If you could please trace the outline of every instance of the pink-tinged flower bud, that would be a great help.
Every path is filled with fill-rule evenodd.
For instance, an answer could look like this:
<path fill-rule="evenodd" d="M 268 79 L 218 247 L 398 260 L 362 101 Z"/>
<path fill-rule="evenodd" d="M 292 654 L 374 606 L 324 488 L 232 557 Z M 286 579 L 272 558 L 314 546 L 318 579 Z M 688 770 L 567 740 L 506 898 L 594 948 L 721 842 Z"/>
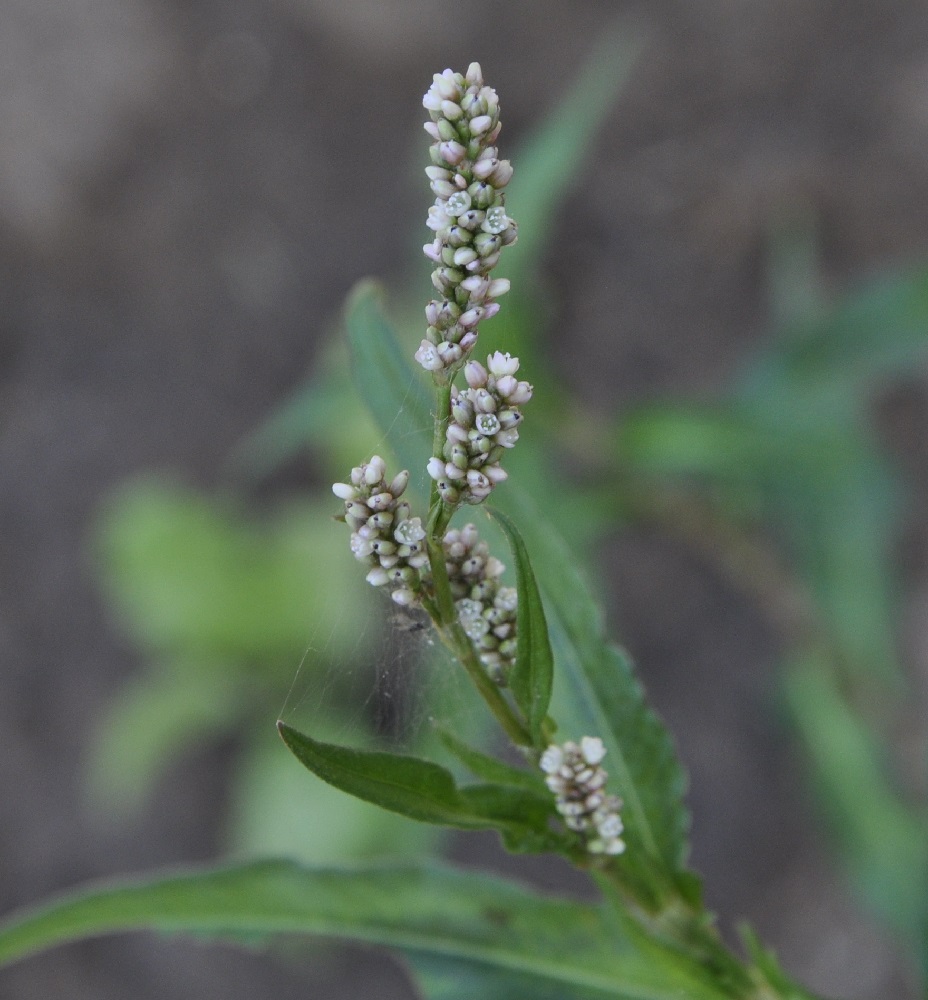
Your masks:
<path fill-rule="evenodd" d="M 402 607 L 407 607 L 416 604 L 416 596 L 414 592 L 405 588 L 398 588 L 391 592 L 391 597 L 394 602 Z"/>
<path fill-rule="evenodd" d="M 389 493 L 395 498 L 399 498 L 405 491 L 408 485 L 410 474 L 408 470 L 402 470 L 394 477 L 389 486 Z"/>
<path fill-rule="evenodd" d="M 366 504 L 372 511 L 377 512 L 385 510 L 392 504 L 393 498 L 389 492 L 384 491 L 372 495 L 367 499 Z"/>
<path fill-rule="evenodd" d="M 490 129 L 493 123 L 492 118 L 488 115 L 482 115 L 472 119 L 470 123 L 470 130 L 472 135 L 477 136 L 482 135 Z"/>
<path fill-rule="evenodd" d="M 444 471 L 445 463 L 440 459 L 436 457 L 429 458 L 427 465 L 427 471 L 429 476 L 434 480 L 439 480 L 443 478 L 445 473 Z"/>
<path fill-rule="evenodd" d="M 439 150 L 441 156 L 444 161 L 452 165 L 457 165 L 466 157 L 466 148 L 454 138 L 441 143 Z M 452 191 L 456 189 L 452 186 Z"/>
<path fill-rule="evenodd" d="M 481 275 L 473 275 L 468 277 L 461 283 L 461 287 L 469 293 L 472 302 L 482 302 L 486 297 L 489 291 L 490 285 L 490 280 Z"/>
<path fill-rule="evenodd" d="M 386 570 L 380 566 L 376 566 L 367 573 L 366 578 L 367 582 L 374 586 L 382 586 L 388 583 L 389 576 Z"/>
<path fill-rule="evenodd" d="M 437 141 L 441 138 L 437 124 L 431 121 L 429 121 L 424 123 L 424 128 L 432 138 Z"/>
<path fill-rule="evenodd" d="M 477 333 L 471 330 L 465 333 L 460 339 L 459 344 L 464 355 L 477 343 Z"/>
<path fill-rule="evenodd" d="M 507 352 L 496 351 L 488 357 L 488 368 L 491 373 L 498 378 L 509 375 L 513 375 L 519 368 L 520 363 L 518 358 L 513 356 Z"/>
<path fill-rule="evenodd" d="M 441 112 L 446 119 L 452 122 L 456 122 L 464 115 L 460 105 L 451 100 L 445 100 L 441 102 L 440 108 Z"/>
<path fill-rule="evenodd" d="M 446 100 L 455 100 L 460 94 L 460 86 L 455 78 L 456 75 L 450 69 L 446 69 L 440 74 L 434 74 L 432 89 L 437 95 Z"/>
<path fill-rule="evenodd" d="M 498 465 L 487 465 L 482 469 L 486 477 L 494 486 L 508 479 L 508 472 Z"/>
<path fill-rule="evenodd" d="M 354 486 L 342 483 L 336 483 L 332 485 L 332 491 L 338 498 L 346 501 L 353 500 L 358 497 L 358 491 Z"/>
<path fill-rule="evenodd" d="M 517 391 L 518 385 L 517 379 L 511 375 L 504 375 L 497 378 L 496 384 L 495 388 L 501 397 L 509 403 L 511 394 Z"/>
<path fill-rule="evenodd" d="M 440 95 L 430 90 L 424 96 L 422 102 L 424 108 L 430 112 L 437 112 L 441 111 L 442 99 Z"/>
<path fill-rule="evenodd" d="M 479 362 L 471 360 L 465 365 L 464 374 L 466 380 L 471 389 L 477 389 L 485 387 L 487 383 L 488 375 L 487 370 Z"/>
<path fill-rule="evenodd" d="M 453 175 L 452 170 L 433 165 L 425 168 L 425 172 L 431 181 L 439 180 L 452 181 Z"/>
<path fill-rule="evenodd" d="M 481 318 L 482 314 L 479 308 L 470 309 L 459 317 L 458 322 L 464 329 L 471 329 L 477 325 Z"/>
<path fill-rule="evenodd" d="M 431 243 L 423 245 L 423 252 L 426 257 L 436 263 L 442 263 L 442 246 L 440 241 L 436 240 Z"/>
<path fill-rule="evenodd" d="M 477 252 L 471 247 L 462 247 L 454 252 L 453 259 L 454 266 L 459 267 L 465 266 L 478 257 Z"/>
<path fill-rule="evenodd" d="M 508 394 L 507 398 L 507 402 L 512 405 L 517 406 L 526 403 L 532 398 L 533 392 L 533 388 L 528 382 L 520 381 L 514 391 Z"/>
<path fill-rule="evenodd" d="M 450 180 L 438 179 L 430 181 L 430 188 L 438 197 L 446 199 L 457 192 L 458 188 Z"/>
<path fill-rule="evenodd" d="M 453 481 L 461 480 L 465 479 L 465 471 L 450 463 L 445 463 L 445 474 L 443 478 Z"/>
<path fill-rule="evenodd" d="M 382 457 L 374 454 L 364 468 L 364 480 L 367 485 L 373 486 L 382 481 L 385 473 L 385 463 Z"/>
<path fill-rule="evenodd" d="M 485 178 L 490 181 L 496 189 L 503 189 L 509 182 L 513 175 L 513 169 L 509 160 L 505 160 L 497 161 L 494 171 Z"/>
<path fill-rule="evenodd" d="M 511 287 L 511 283 L 509 279 L 501 278 L 494 279 L 489 283 L 488 294 L 489 298 L 496 298 L 508 292 Z"/>
<path fill-rule="evenodd" d="M 485 159 L 478 159 L 473 166 L 473 175 L 480 180 L 486 180 L 492 176 L 498 165 L 498 161 L 494 158 L 489 158 Z"/>
<path fill-rule="evenodd" d="M 426 305 L 425 312 L 427 323 L 431 326 L 437 326 L 438 322 L 440 305 L 436 300 L 432 300 Z"/>
<path fill-rule="evenodd" d="M 448 441 L 465 444 L 468 442 L 468 431 L 460 425 L 452 422 L 448 427 L 446 435 Z"/>
<path fill-rule="evenodd" d="M 482 69 L 478 62 L 473 62 L 469 64 L 465 77 L 466 83 L 471 86 L 482 87 L 483 83 Z"/>
<path fill-rule="evenodd" d="M 499 303 L 495 302 L 489 302 L 483 307 L 484 311 L 484 319 L 490 319 L 498 313 L 500 309 Z"/>
<path fill-rule="evenodd" d="M 462 355 L 462 351 L 459 345 L 448 341 L 442 341 L 437 348 L 438 353 L 443 362 L 445 367 L 452 365 L 459 361 Z"/>
<path fill-rule="evenodd" d="M 474 493 L 481 492 L 487 495 L 491 489 L 490 481 L 484 473 L 476 469 L 472 469 L 467 472 L 466 478 L 468 486 Z"/>

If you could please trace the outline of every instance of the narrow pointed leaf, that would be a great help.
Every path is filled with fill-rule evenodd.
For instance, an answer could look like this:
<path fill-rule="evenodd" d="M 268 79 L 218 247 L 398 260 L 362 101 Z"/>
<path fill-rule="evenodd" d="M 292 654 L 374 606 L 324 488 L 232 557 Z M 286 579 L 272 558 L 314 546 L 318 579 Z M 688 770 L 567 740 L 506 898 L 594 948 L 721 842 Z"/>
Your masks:
<path fill-rule="evenodd" d="M 468 768 L 472 774 L 489 782 L 516 787 L 541 794 L 547 791 L 541 773 L 534 773 L 516 768 L 496 758 L 481 752 L 469 746 L 444 727 L 436 726 L 436 731 L 443 745 Z"/>
<path fill-rule="evenodd" d="M 238 940 L 281 934 L 312 934 L 372 943 L 476 962 L 514 974 L 526 974 L 563 986 L 562 996 L 584 998 L 593 990 L 616 1000 L 716 1000 L 718 994 L 706 985 L 702 974 L 669 953 L 662 962 L 638 952 L 616 927 L 609 912 L 597 906 L 541 896 L 506 880 L 435 866 L 397 866 L 351 870 L 315 869 L 284 861 L 267 861 L 88 886 L 35 909 L 14 914 L 0 925 L 0 966 L 65 942 L 131 930 L 150 930 Z"/>
<path fill-rule="evenodd" d="M 572 552 L 538 510 L 531 498 L 512 486 L 506 493 L 505 506 L 518 521 L 532 553 L 545 592 L 550 634 L 557 666 L 552 712 L 566 738 L 599 735 L 609 748 L 604 764 L 610 775 L 610 787 L 624 798 L 623 817 L 629 850 L 616 861 L 630 882 L 638 883 L 643 893 L 662 893 L 660 882 L 667 877 L 683 877 L 687 845 L 688 815 L 682 803 L 686 780 L 665 727 L 649 707 L 628 656 L 606 639 L 598 606 Z"/>
<path fill-rule="evenodd" d="M 553 679 L 553 659 L 544 610 L 525 544 L 513 521 L 500 511 L 490 510 L 491 515 L 506 535 L 515 560 L 518 595 L 517 630 L 517 659 L 509 677 L 509 684 L 516 701 L 524 716 L 536 745 L 541 742 L 541 731 L 550 704 Z"/>
<path fill-rule="evenodd" d="M 349 296 L 345 314 L 351 351 L 353 377 L 362 399 L 385 434 L 402 467 L 411 470 L 414 481 L 425 476 L 424 469 L 430 453 L 432 431 L 431 396 L 421 372 L 411 367 L 392 326 L 384 315 L 382 286 L 372 280 L 358 282 Z"/>
<path fill-rule="evenodd" d="M 575 988 L 566 993 L 564 984 L 552 980 L 525 974 L 518 974 L 492 966 L 451 958 L 407 951 L 406 958 L 415 974 L 416 983 L 426 1000 L 459 1000 L 463 997 L 478 997 L 482 1000 L 605 1000 L 615 995 L 610 992 L 585 988 Z"/>
<path fill-rule="evenodd" d="M 450 771 L 430 761 L 405 755 L 348 748 L 316 741 L 279 721 L 278 729 L 286 745 L 304 766 L 323 780 L 352 795 L 418 821 L 466 829 L 497 829 L 524 844 L 534 844 L 538 850 L 551 841 L 546 829 L 551 803 L 539 795 L 507 786 L 479 785 L 458 788 Z"/>

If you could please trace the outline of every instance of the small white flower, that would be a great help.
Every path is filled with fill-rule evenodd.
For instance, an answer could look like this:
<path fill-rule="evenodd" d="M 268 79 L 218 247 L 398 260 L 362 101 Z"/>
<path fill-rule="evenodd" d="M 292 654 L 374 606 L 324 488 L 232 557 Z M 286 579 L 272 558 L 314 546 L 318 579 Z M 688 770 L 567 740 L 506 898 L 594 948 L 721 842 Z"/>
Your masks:
<path fill-rule="evenodd" d="M 506 376 L 513 376 L 519 368 L 520 364 L 519 359 L 507 353 L 497 351 L 488 357 L 488 361 L 487 366 L 490 372 L 499 379 Z"/>
<path fill-rule="evenodd" d="M 465 191 L 457 191 L 446 200 L 445 208 L 446 213 L 454 217 L 459 217 L 467 212 L 471 206 L 471 196 Z"/>
<path fill-rule="evenodd" d="M 500 423 L 498 417 L 493 413 L 480 413 L 476 419 L 476 428 L 483 436 L 494 436 L 500 429 Z"/>
<path fill-rule="evenodd" d="M 580 746 L 583 757 L 586 762 L 591 765 L 597 765 L 602 761 L 607 752 L 602 740 L 598 737 L 586 736 L 582 738 Z"/>
<path fill-rule="evenodd" d="M 394 538 L 403 545 L 413 545 L 425 538 L 426 533 L 419 517 L 415 517 L 402 521 L 394 530 Z"/>
<path fill-rule="evenodd" d="M 539 764 L 541 770 L 547 774 L 555 775 L 564 762 L 564 753 L 561 747 L 551 744 L 543 753 L 540 759 Z"/>
<path fill-rule="evenodd" d="M 501 206 L 495 206 L 487 210 L 485 218 L 481 226 L 482 231 L 498 235 L 502 233 L 509 227 L 510 220 L 506 214 L 505 209 Z"/>
<path fill-rule="evenodd" d="M 414 356 L 415 360 L 427 371 L 441 371 L 445 366 L 435 346 L 427 340 L 423 339 L 419 347 Z"/>

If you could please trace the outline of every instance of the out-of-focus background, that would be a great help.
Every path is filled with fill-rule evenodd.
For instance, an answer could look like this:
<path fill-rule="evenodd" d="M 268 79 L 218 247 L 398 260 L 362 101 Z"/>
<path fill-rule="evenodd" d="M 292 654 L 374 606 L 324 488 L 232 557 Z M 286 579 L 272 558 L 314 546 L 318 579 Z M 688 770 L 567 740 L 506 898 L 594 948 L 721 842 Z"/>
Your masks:
<path fill-rule="evenodd" d="M 6 0 L 0 11 L 0 514 L 0 912 L 89 878 L 213 858 L 230 847 L 230 813 L 246 828 L 260 811 L 261 765 L 240 774 L 241 736 L 223 726 L 249 697 L 241 668 L 227 685 L 226 650 L 260 673 L 264 647 L 277 666 L 263 691 L 268 737 L 307 644 L 323 629 L 309 606 L 316 560 L 339 567 L 305 498 L 327 472 L 306 452 L 229 501 L 229 455 L 323 364 L 342 303 L 355 279 L 374 273 L 403 288 L 427 233 L 421 98 L 435 71 L 478 59 L 502 98 L 504 156 L 556 105 L 616 18 L 639 53 L 575 176 L 545 221 L 541 292 L 549 324 L 537 349 L 589 413 L 618 414 L 653 399 L 712 402 L 769 340 L 777 315 L 776 283 L 819 287 L 825 299 L 850 293 L 873 273 L 913 268 L 928 257 L 928 13 L 924 4 L 779 0 L 774 3 L 474 3 L 211 0 L 193 5 L 161 0 Z M 636 660 L 646 687 L 672 729 L 691 777 L 694 856 L 726 931 L 748 918 L 796 976 L 821 992 L 852 998 L 915 995 L 909 962 L 881 925 L 858 906 L 828 844 L 776 691 L 781 642 L 756 604 L 712 563 L 670 533 L 640 525 L 612 532 L 599 548 L 611 624 Z M 140 936 L 68 947 L 0 973 L 2 997 L 139 998 L 414 996 L 400 967 L 375 954 L 302 948 L 280 957 Z M 928 663 L 928 387 L 923 366 L 874 384 L 873 435 L 906 488 L 889 546 L 894 577 L 893 636 L 917 706 L 924 704 Z M 189 740 L 160 769 L 123 813 L 86 776 L 110 774 L 100 730 L 144 731 L 144 719 L 170 702 L 152 757 L 170 746 L 177 705 L 156 671 L 160 657 L 175 672 L 196 659 L 193 717 L 213 738 Z M 222 617 L 210 601 L 239 600 L 252 632 L 203 639 L 183 614 Z M 502 864 L 489 837 L 451 843 L 466 863 Z M 261 635 L 261 603 L 288 604 L 287 640 Z M 173 557 L 197 576 L 188 595 L 170 574 Z M 232 594 L 225 557 L 254 575 Z M 326 415 L 335 437 L 357 403 Z M 905 759 L 918 725 L 896 732 Z M 113 702 L 137 693 L 115 724 Z M 355 635 L 345 656 L 368 655 Z"/>

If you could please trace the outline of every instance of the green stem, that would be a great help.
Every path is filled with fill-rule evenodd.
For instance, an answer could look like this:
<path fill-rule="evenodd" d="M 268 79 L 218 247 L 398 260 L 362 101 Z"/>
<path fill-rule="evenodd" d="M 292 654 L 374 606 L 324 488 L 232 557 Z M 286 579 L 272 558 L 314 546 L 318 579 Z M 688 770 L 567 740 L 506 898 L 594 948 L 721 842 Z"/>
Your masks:
<path fill-rule="evenodd" d="M 512 742 L 518 746 L 532 747 L 531 735 L 498 686 L 488 675 L 473 645 L 458 620 L 446 568 L 441 539 L 430 534 L 428 545 L 434 593 L 432 600 L 423 604 L 431 616 L 443 642 L 464 667 L 477 690 Z"/>
<path fill-rule="evenodd" d="M 656 910 L 645 909 L 627 890 L 615 867 L 601 869 L 594 874 L 605 895 L 613 901 L 619 918 L 644 949 L 653 948 L 672 952 L 683 961 L 699 969 L 708 976 L 707 983 L 722 996 L 736 1000 L 821 1000 L 790 981 L 780 972 L 774 977 L 768 976 L 762 967 L 745 963 L 734 954 L 721 938 L 710 914 L 693 906 L 674 894 Z"/>
<path fill-rule="evenodd" d="M 450 380 L 436 384 L 436 409 L 434 415 L 434 427 L 432 451 L 432 456 L 442 458 L 446 439 L 446 434 L 451 416 L 451 393 L 452 385 Z M 438 490 L 437 482 L 433 480 L 430 491 L 429 506 L 429 519 L 430 525 L 439 517 L 444 505 Z"/>

